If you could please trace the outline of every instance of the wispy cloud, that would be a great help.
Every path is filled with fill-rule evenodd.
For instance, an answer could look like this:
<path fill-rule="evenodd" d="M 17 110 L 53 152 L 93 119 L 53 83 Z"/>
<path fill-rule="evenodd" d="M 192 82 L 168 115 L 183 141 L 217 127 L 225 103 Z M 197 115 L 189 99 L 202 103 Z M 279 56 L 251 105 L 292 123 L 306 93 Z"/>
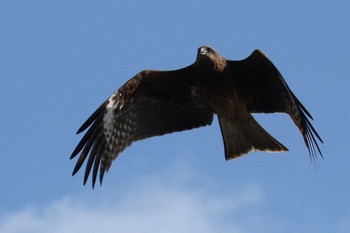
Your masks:
<path fill-rule="evenodd" d="M 98 204 L 91 204 L 87 202 L 83 202 L 76 198 L 64 198 L 52 202 L 44 207 L 29 207 L 5 216 L 0 221 L 0 232 L 5 233 L 48 233 L 77 233 L 102 232 L 106 233 L 113 232 L 133 233 L 139 232 L 166 233 L 180 232 L 193 233 L 226 232 L 235 233 L 251 232 L 254 224 L 258 224 L 259 220 L 255 218 L 255 207 L 262 199 L 262 193 L 258 186 L 252 185 L 244 187 L 238 193 L 231 193 L 226 197 L 218 197 L 214 191 L 197 189 L 198 190 L 189 190 L 179 185 L 166 184 L 158 179 L 154 178 L 145 180 L 143 185 L 134 189 L 128 193 L 124 193 L 121 197 L 116 197 L 115 202 L 110 203 L 106 199 Z"/>

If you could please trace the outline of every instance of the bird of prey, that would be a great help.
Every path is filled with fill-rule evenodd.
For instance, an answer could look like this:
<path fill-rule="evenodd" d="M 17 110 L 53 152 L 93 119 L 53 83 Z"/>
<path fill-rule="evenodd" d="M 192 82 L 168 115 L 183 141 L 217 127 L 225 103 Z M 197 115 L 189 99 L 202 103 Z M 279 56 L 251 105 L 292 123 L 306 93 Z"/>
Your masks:
<path fill-rule="evenodd" d="M 111 95 L 85 122 L 76 133 L 87 131 L 71 155 L 71 159 L 80 153 L 72 175 L 75 175 L 87 158 L 84 180 L 85 185 L 92 168 L 92 186 L 94 187 L 99 169 L 100 185 L 105 173 L 120 153 L 135 141 L 166 134 L 211 125 L 214 113 L 218 116 L 223 140 L 226 160 L 239 157 L 251 151 L 262 151 L 275 152 L 288 151 L 288 149 L 265 131 L 253 117 L 251 113 L 285 113 L 289 115 L 301 133 L 311 158 L 315 159 L 318 154 L 323 157 L 317 141 L 324 143 L 308 119 L 313 119 L 307 110 L 292 92 L 278 70 L 262 51 L 256 49 L 248 58 L 241 60 L 228 60 L 223 58 L 211 46 L 202 46 L 198 50 L 195 62 L 187 67 L 176 70 L 166 71 L 144 70 L 137 74 Z"/>

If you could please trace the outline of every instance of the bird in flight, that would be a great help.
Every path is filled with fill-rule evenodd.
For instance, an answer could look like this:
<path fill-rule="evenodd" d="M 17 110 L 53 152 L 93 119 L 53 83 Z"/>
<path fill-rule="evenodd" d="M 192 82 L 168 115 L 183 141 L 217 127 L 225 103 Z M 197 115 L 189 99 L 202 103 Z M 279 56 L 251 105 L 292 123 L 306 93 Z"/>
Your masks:
<path fill-rule="evenodd" d="M 279 152 L 289 150 L 263 129 L 261 125 L 253 118 L 252 113 L 285 113 L 289 115 L 299 130 L 308 149 L 311 159 L 316 159 L 318 153 L 322 158 L 322 154 L 317 142 L 324 143 L 308 119 L 313 119 L 311 115 L 293 93 L 278 70 L 262 51 L 256 49 L 248 58 L 241 60 L 228 60 L 222 57 L 211 46 L 202 46 L 198 50 L 195 62 L 187 67 L 176 70 L 166 71 L 144 70 L 137 74 L 111 95 L 85 122 L 78 130 L 77 134 L 87 130 L 71 155 L 71 159 L 80 154 L 73 172 L 74 176 L 87 159 L 84 180 L 85 185 L 92 168 L 92 186 L 94 187 L 98 172 L 101 185 L 105 173 L 120 153 L 135 141 L 166 134 L 211 125 L 215 113 L 218 117 L 223 140 L 226 161 L 227 160 L 239 157 L 251 151 L 258 151 Z"/>

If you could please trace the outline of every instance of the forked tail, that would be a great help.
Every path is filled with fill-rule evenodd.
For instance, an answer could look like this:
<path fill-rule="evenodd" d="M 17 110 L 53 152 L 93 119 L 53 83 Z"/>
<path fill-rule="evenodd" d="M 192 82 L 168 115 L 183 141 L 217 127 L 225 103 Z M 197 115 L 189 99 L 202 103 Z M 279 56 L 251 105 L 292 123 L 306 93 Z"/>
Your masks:
<path fill-rule="evenodd" d="M 225 159 L 227 160 L 239 157 L 251 151 L 260 151 L 277 152 L 288 151 L 288 149 L 279 142 L 263 129 L 257 121 L 253 118 L 251 114 L 247 113 L 245 117 L 231 119 L 224 117 L 219 116 L 219 121 L 224 142 L 225 150 Z"/>

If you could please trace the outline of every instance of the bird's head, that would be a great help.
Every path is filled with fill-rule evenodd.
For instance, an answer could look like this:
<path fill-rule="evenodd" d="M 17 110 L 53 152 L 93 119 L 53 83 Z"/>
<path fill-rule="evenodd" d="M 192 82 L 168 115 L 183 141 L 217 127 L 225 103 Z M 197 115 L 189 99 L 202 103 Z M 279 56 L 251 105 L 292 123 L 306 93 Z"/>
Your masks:
<path fill-rule="evenodd" d="M 219 55 L 212 47 L 208 46 L 202 46 L 198 48 L 197 59 L 197 61 L 195 62 L 202 64 L 212 64 L 215 69 L 223 69 L 226 64 L 226 60 Z"/>
<path fill-rule="evenodd" d="M 214 58 L 214 56 L 216 53 L 216 52 L 212 47 L 208 46 L 202 46 L 198 48 L 197 58 L 202 59 L 206 59 L 212 57 Z"/>

